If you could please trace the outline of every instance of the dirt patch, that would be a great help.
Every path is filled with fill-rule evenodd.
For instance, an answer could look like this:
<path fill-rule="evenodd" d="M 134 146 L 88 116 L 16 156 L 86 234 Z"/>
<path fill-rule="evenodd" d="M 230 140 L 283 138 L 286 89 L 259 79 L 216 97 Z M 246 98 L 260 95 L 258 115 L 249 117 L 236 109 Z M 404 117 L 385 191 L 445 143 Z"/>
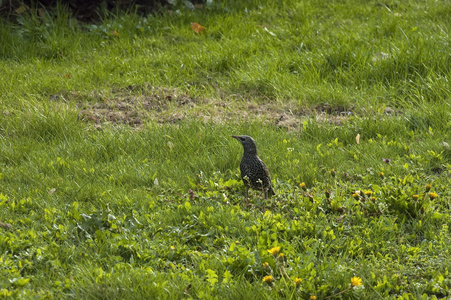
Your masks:
<path fill-rule="evenodd" d="M 233 99 L 229 101 L 225 98 L 219 99 L 202 99 L 191 95 L 187 92 L 175 89 L 159 88 L 148 86 L 140 87 L 130 86 L 123 89 L 114 89 L 108 95 L 102 94 L 95 94 L 85 97 L 73 93 L 70 97 L 76 101 L 80 119 L 93 123 L 95 127 L 100 129 L 103 124 L 120 124 L 139 128 L 149 121 L 160 123 L 176 123 L 186 119 L 197 119 L 206 122 L 222 123 L 255 120 L 262 120 L 288 130 L 299 130 L 301 121 L 307 118 L 314 118 L 318 121 L 339 125 L 346 121 L 353 113 L 352 109 L 324 104 L 307 109 L 292 103 L 281 104 L 273 102 L 267 103 L 258 103 L 254 101 L 248 101 Z"/>
<path fill-rule="evenodd" d="M 157 117 L 168 111 L 173 110 L 174 107 L 192 106 L 196 99 L 180 92 L 174 89 L 155 89 L 145 90 L 133 87 L 128 87 L 121 90 L 113 90 L 110 95 L 106 96 L 100 94 L 92 96 L 90 101 L 78 102 L 77 106 L 79 110 L 79 118 L 88 121 L 93 122 L 98 126 L 103 123 L 124 124 L 136 127 L 143 125 L 144 121 L 152 116 Z M 160 120 L 162 122 L 175 122 L 184 118 L 181 115 L 173 114 Z"/>
<path fill-rule="evenodd" d="M 336 125 L 340 125 L 347 121 L 349 117 L 355 114 L 354 109 L 352 108 L 347 108 L 341 105 L 334 106 L 327 104 L 321 104 L 314 107 L 313 109 L 315 113 L 315 118 L 317 121 L 322 123 L 325 122 Z"/>

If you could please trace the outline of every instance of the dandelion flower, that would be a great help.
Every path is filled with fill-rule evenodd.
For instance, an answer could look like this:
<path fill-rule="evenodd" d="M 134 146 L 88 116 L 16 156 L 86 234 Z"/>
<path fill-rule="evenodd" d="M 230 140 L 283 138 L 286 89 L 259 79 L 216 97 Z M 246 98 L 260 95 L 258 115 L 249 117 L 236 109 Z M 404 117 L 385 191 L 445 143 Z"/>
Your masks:
<path fill-rule="evenodd" d="M 430 199 L 434 199 L 438 197 L 439 196 L 435 193 L 432 192 L 430 193 L 429 194 Z"/>
<path fill-rule="evenodd" d="M 363 193 L 367 196 L 370 196 L 374 193 L 370 190 L 368 190 Z"/>
<path fill-rule="evenodd" d="M 275 256 L 280 252 L 281 248 L 280 246 L 275 246 L 277 247 L 274 247 L 268 250 L 269 253 Z"/>
<path fill-rule="evenodd" d="M 355 276 L 351 278 L 351 284 L 353 287 L 362 285 L 362 279 L 359 277 L 355 277 Z"/>
<path fill-rule="evenodd" d="M 303 188 L 301 189 L 306 190 L 306 186 L 305 182 L 303 182 L 299 184 L 300 188 Z"/>
<path fill-rule="evenodd" d="M 263 266 L 265 269 L 269 267 L 269 263 L 268 262 L 265 262 L 264 261 Z"/>
<path fill-rule="evenodd" d="M 372 196 L 371 199 L 372 201 L 376 201 L 378 199 L 376 197 Z"/>
<path fill-rule="evenodd" d="M 301 278 L 295 278 L 294 282 L 296 287 L 297 287 L 301 284 L 302 280 Z"/>
<path fill-rule="evenodd" d="M 426 186 L 426 192 L 429 192 L 431 188 L 431 186 L 432 185 L 428 184 Z"/>
<path fill-rule="evenodd" d="M 384 173 L 382 172 L 380 172 L 379 175 L 380 177 L 384 177 Z"/>
<path fill-rule="evenodd" d="M 309 299 L 311 300 L 315 300 L 318 298 L 314 295 L 311 295 Z"/>
<path fill-rule="evenodd" d="M 284 253 L 280 253 L 278 256 L 278 259 L 283 260 L 285 258 L 285 254 Z"/>
<path fill-rule="evenodd" d="M 359 194 L 357 193 L 353 193 L 352 195 L 354 199 L 358 200 L 359 198 Z"/>
<path fill-rule="evenodd" d="M 267 282 L 265 283 L 270 284 L 274 281 L 274 278 L 270 275 L 266 276 L 263 277 L 263 282 Z"/>

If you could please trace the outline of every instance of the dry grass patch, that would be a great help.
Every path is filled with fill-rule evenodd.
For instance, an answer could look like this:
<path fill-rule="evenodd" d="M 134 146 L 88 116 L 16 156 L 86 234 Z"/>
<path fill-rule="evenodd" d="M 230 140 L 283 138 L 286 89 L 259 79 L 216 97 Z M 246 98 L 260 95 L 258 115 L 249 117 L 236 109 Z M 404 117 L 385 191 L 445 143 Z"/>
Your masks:
<path fill-rule="evenodd" d="M 96 128 L 101 128 L 102 124 L 123 124 L 140 128 L 147 122 L 151 121 L 163 124 L 170 123 L 176 123 L 185 119 L 199 119 L 207 123 L 212 122 L 217 123 L 240 122 L 250 120 L 260 120 L 288 130 L 299 130 L 302 120 L 308 118 L 314 118 L 319 122 L 340 125 L 355 113 L 353 109 L 340 106 L 333 106 L 326 104 L 318 105 L 314 107 L 302 107 L 292 102 L 286 103 L 260 103 L 254 100 L 243 100 L 242 96 L 238 100 L 231 96 L 228 101 L 226 97 L 216 98 L 202 98 L 190 95 L 188 91 L 183 91 L 178 89 L 147 86 L 143 88 L 139 88 L 130 86 L 124 89 L 113 89 L 109 94 L 96 93 L 86 98 L 73 92 L 68 96 L 77 103 L 79 111 L 79 118 L 93 123 Z"/>

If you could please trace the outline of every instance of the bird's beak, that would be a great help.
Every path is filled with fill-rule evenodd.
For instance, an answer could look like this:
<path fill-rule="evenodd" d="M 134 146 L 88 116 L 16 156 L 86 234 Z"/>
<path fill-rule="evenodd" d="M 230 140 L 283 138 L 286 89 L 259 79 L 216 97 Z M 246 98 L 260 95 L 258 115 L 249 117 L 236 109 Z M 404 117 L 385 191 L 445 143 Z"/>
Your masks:
<path fill-rule="evenodd" d="M 232 135 L 230 136 L 236 139 L 239 139 L 239 137 L 234 135 Z"/>

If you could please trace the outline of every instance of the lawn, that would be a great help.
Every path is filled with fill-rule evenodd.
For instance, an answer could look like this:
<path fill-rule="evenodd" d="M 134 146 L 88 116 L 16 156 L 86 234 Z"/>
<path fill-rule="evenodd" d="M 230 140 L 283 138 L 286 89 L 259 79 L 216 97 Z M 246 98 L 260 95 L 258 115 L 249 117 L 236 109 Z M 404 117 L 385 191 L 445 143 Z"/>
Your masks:
<path fill-rule="evenodd" d="M 14 21 L 0 21 L 0 279 L 0 298 L 31 299 L 439 299 L 451 297 L 451 204 L 451 107 L 451 54 L 450 49 L 451 4 L 448 0 L 402 1 L 213 1 L 192 10 L 183 6 L 169 6 L 159 13 L 143 16 L 128 12 L 109 13 L 96 23 L 79 23 L 63 6 L 38 17 L 32 10 L 20 14 Z M 259 153 L 271 173 L 275 196 L 266 200 L 260 191 L 250 191 L 250 206 L 246 206 L 239 167 L 243 147 L 230 135 L 247 134 L 256 140 Z M 205 30 L 193 30 L 192 23 L 199 23 Z"/>

